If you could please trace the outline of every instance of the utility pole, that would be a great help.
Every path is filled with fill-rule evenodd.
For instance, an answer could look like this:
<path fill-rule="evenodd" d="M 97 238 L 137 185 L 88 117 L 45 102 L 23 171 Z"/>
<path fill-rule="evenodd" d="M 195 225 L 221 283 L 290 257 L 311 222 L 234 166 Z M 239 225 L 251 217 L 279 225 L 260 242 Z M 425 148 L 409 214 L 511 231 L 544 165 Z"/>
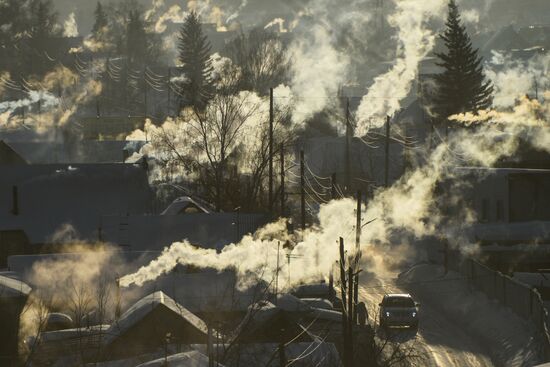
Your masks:
<path fill-rule="evenodd" d="M 305 204 L 305 187 L 304 166 L 304 153 L 303 148 L 300 152 L 300 180 L 301 202 L 301 225 L 302 231 L 304 231 L 306 226 L 305 221 L 306 221 Z"/>
<path fill-rule="evenodd" d="M 351 160 L 350 162 L 351 156 L 351 151 L 350 153 L 351 145 L 352 135 L 350 119 L 350 113 L 349 98 L 346 98 L 346 129 L 345 152 L 345 181 L 346 189 L 349 190 L 351 186 Z"/>
<path fill-rule="evenodd" d="M 339 261 L 340 273 L 340 287 L 341 291 L 342 311 L 342 323 L 343 345 L 344 356 L 343 357 L 344 366 L 349 367 L 348 349 L 347 346 L 349 336 L 348 333 L 347 309 L 346 284 L 345 257 L 344 244 L 344 240 L 341 236 L 339 240 L 340 263 Z"/>
<path fill-rule="evenodd" d="M 348 339 L 347 344 L 349 367 L 353 367 L 353 336 L 354 326 L 353 324 L 355 311 L 353 302 L 355 298 L 353 294 L 354 286 L 354 275 L 353 268 L 350 263 L 348 270 L 348 331 Z"/>
<path fill-rule="evenodd" d="M 277 305 L 278 286 L 278 282 L 280 266 L 279 260 L 280 248 L 280 241 L 278 241 L 277 254 L 277 266 L 276 270 L 275 289 L 275 304 Z"/>
<path fill-rule="evenodd" d="M 286 196 L 285 189 L 285 168 L 284 149 L 284 145 L 282 142 L 280 145 L 280 165 L 281 163 L 280 169 L 281 191 L 280 193 L 281 197 L 281 217 L 285 217 L 285 194 Z"/>
<path fill-rule="evenodd" d="M 337 185 L 336 178 L 336 173 L 333 173 L 331 177 L 331 199 L 334 200 L 336 199 L 336 183 Z"/>
<path fill-rule="evenodd" d="M 357 263 L 360 249 L 361 225 L 361 199 L 362 195 L 360 189 L 357 193 L 356 225 L 356 261 Z"/>
<path fill-rule="evenodd" d="M 274 119 L 273 92 L 273 88 L 270 88 L 270 98 L 269 121 L 269 211 L 271 215 L 273 208 L 273 125 Z"/>
<path fill-rule="evenodd" d="M 385 147 L 385 172 L 384 181 L 385 187 L 389 187 L 389 171 L 390 139 L 390 116 L 387 116 L 386 126 Z"/>
<path fill-rule="evenodd" d="M 148 102 L 148 90 L 147 86 L 148 84 L 147 77 L 146 68 L 145 66 L 143 70 L 144 88 L 144 118 L 147 118 Z"/>
<path fill-rule="evenodd" d="M 168 67 L 167 90 L 167 115 L 170 116 L 171 102 L 171 69 L 172 68 Z"/>

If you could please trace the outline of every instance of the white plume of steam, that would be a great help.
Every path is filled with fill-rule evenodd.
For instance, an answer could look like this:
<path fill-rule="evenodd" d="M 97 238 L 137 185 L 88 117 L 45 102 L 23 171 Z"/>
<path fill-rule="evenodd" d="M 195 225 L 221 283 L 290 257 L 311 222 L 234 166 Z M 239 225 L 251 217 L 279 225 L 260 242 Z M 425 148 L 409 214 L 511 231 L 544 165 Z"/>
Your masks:
<path fill-rule="evenodd" d="M 201 17 L 203 21 L 216 24 L 217 28 L 219 32 L 227 31 L 227 23 L 224 19 L 224 13 L 223 9 L 219 6 L 213 4 L 213 1 L 207 0 L 189 0 L 187 4 L 188 10 L 197 13 Z"/>
<path fill-rule="evenodd" d="M 240 13 L 248 4 L 248 0 L 242 0 L 241 4 L 239 6 L 236 11 L 231 14 L 226 20 L 227 25 L 228 24 L 232 22 L 239 17 Z"/>
<path fill-rule="evenodd" d="M 293 115 L 293 119 L 296 124 L 302 124 L 316 113 L 322 111 L 330 102 L 334 102 L 340 86 L 346 81 L 349 61 L 346 56 L 335 49 L 331 32 L 327 27 L 320 24 L 315 24 L 308 30 L 308 34 L 303 34 L 292 43 L 289 49 L 290 56 L 292 60 L 291 70 L 292 78 L 291 85 L 292 93 L 297 96 Z"/>
<path fill-rule="evenodd" d="M 155 32 L 160 33 L 165 32 L 167 28 L 166 23 L 170 22 L 173 23 L 182 23 L 185 19 L 188 13 L 183 10 L 179 5 L 173 5 L 163 14 L 159 17 L 155 24 Z"/>
<path fill-rule="evenodd" d="M 365 221 L 376 220 L 363 229 L 360 246 L 367 269 L 382 274 L 388 265 L 399 264 L 401 260 L 413 258 L 418 250 L 412 246 L 411 240 L 433 235 L 446 236 L 463 251 L 471 253 L 477 250 L 476 245 L 468 242 L 461 230 L 476 218 L 471 210 L 460 205 L 460 212 L 453 222 L 439 212 L 436 190 L 438 182 L 449 180 L 454 184 L 445 191 L 453 195 L 452 202 L 461 202 L 462 180 L 456 177 L 453 168 L 466 162 L 476 165 L 490 167 L 500 158 L 512 156 L 517 150 L 520 140 L 530 142 L 540 149 L 550 151 L 550 130 L 546 126 L 550 115 L 546 114 L 545 127 L 536 130 L 519 118 L 515 123 L 483 124 L 474 130 L 466 129 L 454 131 L 447 142 L 440 144 L 428 155 L 426 164 L 411 171 L 389 188 L 378 191 L 361 214 Z M 246 286 L 251 274 L 261 274 L 264 280 L 271 281 L 275 275 L 277 263 L 277 244 L 290 238 L 283 221 L 277 221 L 259 230 L 256 234 L 244 236 L 239 243 L 227 246 L 219 254 L 214 250 L 196 248 L 187 241 L 174 243 L 163 251 L 159 257 L 133 274 L 128 274 L 121 279 L 121 286 L 141 285 L 153 280 L 173 269 L 176 264 L 190 265 L 221 270 L 233 267 L 240 277 L 242 285 Z M 336 242 L 339 237 L 345 238 L 348 250 L 354 248 L 355 201 L 350 199 L 341 199 L 321 206 L 318 216 L 319 224 L 303 233 L 292 251 L 294 256 L 290 264 L 282 262 L 281 274 L 292 274 L 290 287 L 328 275 L 339 256 Z M 546 99 L 544 110 L 548 111 L 550 100 Z"/>
<path fill-rule="evenodd" d="M 493 52 L 493 58 L 486 69 L 486 73 L 489 79 L 493 82 L 495 91 L 493 105 L 498 108 L 512 107 L 516 102 L 517 97 L 528 95 L 534 97 L 537 89 L 542 92 L 546 86 L 550 86 L 550 54 L 540 54 L 526 61 L 519 59 L 497 52 Z"/>
<path fill-rule="evenodd" d="M 273 27 L 277 27 L 279 32 L 282 33 L 287 33 L 288 31 L 289 30 L 285 28 L 285 20 L 281 18 L 275 18 L 264 27 L 264 29 L 269 29 Z"/>
<path fill-rule="evenodd" d="M 371 125 L 382 126 L 385 115 L 392 115 L 400 109 L 400 102 L 407 96 L 416 77 L 419 63 L 433 48 L 435 41 L 435 35 L 426 22 L 434 18 L 440 19 L 444 18 L 447 0 L 427 0 L 423 1 L 409 0 L 395 1 L 395 11 L 389 18 L 390 23 L 398 29 L 398 37 L 400 44 L 398 51 L 399 55 L 391 69 L 386 73 L 376 78 L 373 85 L 369 89 L 368 93 L 362 100 L 357 112 L 358 126 L 356 133 L 361 136 L 366 133 Z"/>
<path fill-rule="evenodd" d="M 89 78 L 82 80 L 80 76 L 65 67 L 61 66 L 48 73 L 41 81 L 29 81 L 29 86 L 34 88 L 27 93 L 27 97 L 17 101 L 8 101 L 0 104 L 0 128 L 18 128 L 23 125 L 22 116 L 13 113 L 18 107 L 28 107 L 41 101 L 41 111 L 33 110 L 26 114 L 24 125 L 27 128 L 33 127 L 38 133 L 49 133 L 54 126 L 62 126 L 68 123 L 73 115 L 81 105 L 88 102 L 100 94 L 102 89 L 102 83 Z M 51 92 L 63 89 L 63 95 L 60 99 Z"/>
<path fill-rule="evenodd" d="M 79 34 L 78 29 L 78 25 L 76 21 L 75 13 L 71 12 L 68 17 L 65 21 L 64 24 L 64 28 L 63 35 L 66 37 L 77 37 Z"/>

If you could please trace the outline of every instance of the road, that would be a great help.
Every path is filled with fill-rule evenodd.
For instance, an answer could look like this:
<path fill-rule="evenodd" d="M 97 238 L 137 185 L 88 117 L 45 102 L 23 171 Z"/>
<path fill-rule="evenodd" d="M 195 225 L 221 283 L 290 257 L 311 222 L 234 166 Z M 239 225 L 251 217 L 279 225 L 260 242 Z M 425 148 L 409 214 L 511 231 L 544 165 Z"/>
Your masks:
<path fill-rule="evenodd" d="M 416 355 L 420 355 L 423 360 L 418 360 L 417 365 L 426 366 L 459 366 L 463 367 L 494 366 L 482 344 L 472 336 L 463 331 L 461 327 L 443 313 L 439 311 L 429 299 L 424 299 L 413 291 L 399 287 L 396 283 L 397 273 L 394 277 L 389 277 L 382 281 L 378 279 L 362 280 L 359 289 L 359 298 L 367 304 L 371 323 L 377 321 L 378 313 L 378 305 L 385 293 L 411 293 L 417 302 L 421 304 L 419 314 L 420 318 L 419 329 L 416 335 L 406 330 L 393 330 L 388 337 L 381 331 L 377 331 L 377 335 L 380 340 L 390 339 L 389 340 L 402 343 L 405 349 L 412 349 Z"/>

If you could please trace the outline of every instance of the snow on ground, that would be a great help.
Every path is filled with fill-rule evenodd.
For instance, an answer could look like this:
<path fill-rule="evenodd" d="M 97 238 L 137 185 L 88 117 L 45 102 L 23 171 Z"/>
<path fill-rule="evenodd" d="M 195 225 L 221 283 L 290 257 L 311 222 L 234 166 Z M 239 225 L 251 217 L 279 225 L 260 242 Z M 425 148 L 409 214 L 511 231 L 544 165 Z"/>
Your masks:
<path fill-rule="evenodd" d="M 482 349 L 484 355 L 490 357 L 494 365 L 501 366 L 531 366 L 539 363 L 540 348 L 535 336 L 535 327 L 495 301 L 490 300 L 482 293 L 471 290 L 464 277 L 454 271 L 444 275 L 442 267 L 429 264 L 420 264 L 401 274 L 396 281 L 396 285 L 412 294 L 420 303 L 421 323 L 428 313 L 444 317 L 460 331 L 466 333 L 472 342 Z M 421 334 L 428 344 L 437 343 L 442 335 L 432 334 L 431 330 L 421 327 Z M 457 338 L 454 349 L 460 350 L 461 346 Z"/>

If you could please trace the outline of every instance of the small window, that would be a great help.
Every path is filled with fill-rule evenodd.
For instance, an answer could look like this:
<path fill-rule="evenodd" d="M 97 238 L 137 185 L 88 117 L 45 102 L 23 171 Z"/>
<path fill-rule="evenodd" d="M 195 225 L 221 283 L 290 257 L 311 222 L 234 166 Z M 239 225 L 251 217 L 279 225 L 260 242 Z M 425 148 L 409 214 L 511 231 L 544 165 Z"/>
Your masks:
<path fill-rule="evenodd" d="M 486 222 L 490 221 L 489 220 L 489 214 L 490 204 L 489 199 L 484 199 L 482 200 L 481 217 L 481 221 Z"/>

